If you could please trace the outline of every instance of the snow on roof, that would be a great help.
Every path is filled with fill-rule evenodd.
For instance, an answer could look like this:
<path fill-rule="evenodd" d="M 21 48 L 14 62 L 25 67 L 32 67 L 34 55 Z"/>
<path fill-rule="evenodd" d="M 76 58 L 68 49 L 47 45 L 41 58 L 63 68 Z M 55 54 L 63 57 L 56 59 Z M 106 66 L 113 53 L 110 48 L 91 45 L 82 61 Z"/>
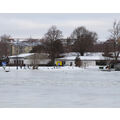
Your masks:
<path fill-rule="evenodd" d="M 102 56 L 103 52 L 87 52 L 83 54 L 85 55 L 83 56 Z M 70 52 L 68 53 L 62 53 L 61 56 L 68 56 L 66 57 L 71 56 L 76 56 L 81 54 L 78 52 Z"/>
<path fill-rule="evenodd" d="M 81 54 L 77 52 L 70 52 L 68 53 L 62 53 L 61 56 L 76 56 Z"/>
<path fill-rule="evenodd" d="M 11 58 L 15 58 L 20 57 L 18 58 L 23 58 L 33 55 L 38 53 L 22 53 L 22 54 L 11 56 L 8 57 Z M 49 54 L 47 53 L 39 53 L 39 54 L 40 55 L 47 56 L 48 58 Z"/>
<path fill-rule="evenodd" d="M 102 56 L 103 52 L 87 52 L 83 55 L 86 56 Z"/>
<path fill-rule="evenodd" d="M 30 56 L 34 54 L 35 53 L 24 53 L 22 54 L 11 56 L 8 57 L 11 58 L 17 57 L 22 58 Z"/>
<path fill-rule="evenodd" d="M 80 56 L 80 59 L 83 60 L 107 60 L 107 57 L 99 56 Z M 76 59 L 76 56 L 67 56 L 69 57 L 58 58 L 61 60 L 72 60 L 72 61 Z"/>
<path fill-rule="evenodd" d="M 106 60 L 110 59 L 110 58 L 102 56 L 103 54 L 103 52 L 87 52 L 83 55 L 85 56 L 79 56 L 81 60 Z M 81 55 L 79 53 L 75 52 L 69 52 L 71 53 L 67 53 L 61 54 L 65 57 L 61 58 L 57 58 L 60 60 L 73 60 L 71 61 L 75 60 L 77 55 Z M 111 59 L 112 59 L 112 58 L 111 57 Z"/>
<path fill-rule="evenodd" d="M 83 60 L 105 60 L 106 58 L 107 57 L 99 56 L 80 56 L 80 59 Z"/>

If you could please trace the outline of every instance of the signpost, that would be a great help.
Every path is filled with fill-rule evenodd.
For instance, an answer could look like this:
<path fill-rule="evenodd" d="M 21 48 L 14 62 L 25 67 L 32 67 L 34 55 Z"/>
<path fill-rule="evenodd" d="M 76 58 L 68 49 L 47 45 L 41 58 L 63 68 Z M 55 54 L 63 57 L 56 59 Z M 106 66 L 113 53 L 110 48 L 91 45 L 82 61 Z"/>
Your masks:
<path fill-rule="evenodd" d="M 62 66 L 62 61 L 56 61 L 56 66 Z"/>

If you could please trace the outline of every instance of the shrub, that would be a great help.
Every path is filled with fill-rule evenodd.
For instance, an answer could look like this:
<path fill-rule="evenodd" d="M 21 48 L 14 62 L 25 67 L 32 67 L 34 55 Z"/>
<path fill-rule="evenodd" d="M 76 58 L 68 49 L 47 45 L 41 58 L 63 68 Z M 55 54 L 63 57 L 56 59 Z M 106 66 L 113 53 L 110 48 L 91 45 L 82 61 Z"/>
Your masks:
<path fill-rule="evenodd" d="M 76 67 L 80 67 L 81 65 L 81 61 L 78 55 L 75 60 L 75 65 Z"/>

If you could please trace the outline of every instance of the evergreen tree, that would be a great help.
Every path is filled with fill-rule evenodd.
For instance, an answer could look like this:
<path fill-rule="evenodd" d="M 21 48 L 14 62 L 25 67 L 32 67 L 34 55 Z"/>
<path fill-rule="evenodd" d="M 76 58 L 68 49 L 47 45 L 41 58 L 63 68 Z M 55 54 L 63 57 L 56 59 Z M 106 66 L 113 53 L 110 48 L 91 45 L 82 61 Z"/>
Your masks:
<path fill-rule="evenodd" d="M 80 67 L 81 65 L 81 61 L 78 55 L 75 60 L 75 65 L 76 67 Z"/>

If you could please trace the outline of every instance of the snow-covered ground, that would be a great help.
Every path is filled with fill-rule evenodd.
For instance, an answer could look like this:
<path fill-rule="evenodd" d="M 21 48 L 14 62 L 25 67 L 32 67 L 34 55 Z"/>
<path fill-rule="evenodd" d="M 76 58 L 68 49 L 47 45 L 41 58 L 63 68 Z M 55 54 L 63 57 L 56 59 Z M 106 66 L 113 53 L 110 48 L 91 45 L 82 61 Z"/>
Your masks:
<path fill-rule="evenodd" d="M 1 69 L 0 67 L 0 107 L 83 107 L 81 108 L 90 107 L 120 107 L 120 72 L 114 71 L 109 72 L 105 71 L 101 71 L 96 67 L 87 68 L 63 67 L 59 68 L 47 67 L 39 67 L 39 70 L 24 70 L 19 69 L 17 70 L 14 68 L 10 68 L 10 72 L 5 72 L 2 67 Z"/>

